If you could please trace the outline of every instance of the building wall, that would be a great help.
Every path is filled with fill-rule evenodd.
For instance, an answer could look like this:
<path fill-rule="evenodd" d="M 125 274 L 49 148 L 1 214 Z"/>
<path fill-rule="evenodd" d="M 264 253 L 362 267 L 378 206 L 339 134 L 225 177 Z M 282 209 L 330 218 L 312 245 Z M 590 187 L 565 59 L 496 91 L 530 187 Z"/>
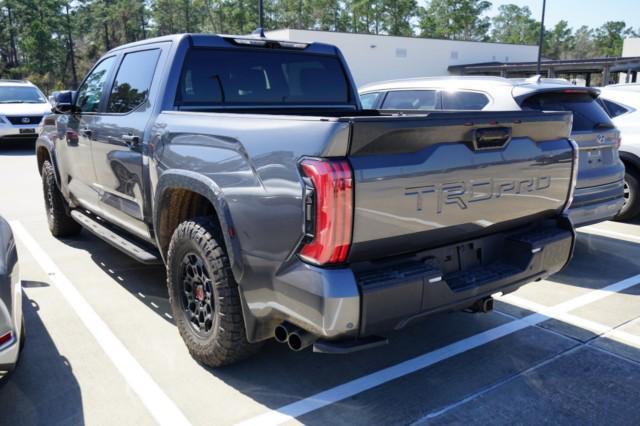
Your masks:
<path fill-rule="evenodd" d="M 628 38 L 623 41 L 622 57 L 636 57 L 640 56 L 640 38 Z"/>
<path fill-rule="evenodd" d="M 339 47 L 346 59 L 358 85 L 384 80 L 417 77 L 448 75 L 447 66 L 452 65 L 497 61 L 510 62 L 535 61 L 537 57 L 537 46 L 516 45 L 478 42 L 470 42 L 389 36 L 382 36 L 288 29 L 267 32 L 268 37 L 287 40 L 330 43 Z"/>

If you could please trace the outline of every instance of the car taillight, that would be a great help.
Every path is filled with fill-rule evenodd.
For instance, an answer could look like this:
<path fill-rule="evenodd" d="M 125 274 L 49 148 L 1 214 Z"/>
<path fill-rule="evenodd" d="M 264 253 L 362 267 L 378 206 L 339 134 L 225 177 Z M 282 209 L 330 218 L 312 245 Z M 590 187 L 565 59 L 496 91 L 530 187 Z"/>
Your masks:
<path fill-rule="evenodd" d="M 0 336 L 0 346 L 1 346 L 8 342 L 12 340 L 12 332 L 10 331 Z"/>
<path fill-rule="evenodd" d="M 353 207 L 353 182 L 352 173 L 349 163 L 345 160 L 334 160 L 306 159 L 301 162 L 301 167 L 304 174 L 311 182 L 313 189 L 310 199 L 305 200 L 305 217 L 307 221 L 307 234 L 310 240 L 305 243 L 300 252 L 300 257 L 307 261 L 319 265 L 333 264 L 345 262 L 349 251 L 352 235 Z"/>

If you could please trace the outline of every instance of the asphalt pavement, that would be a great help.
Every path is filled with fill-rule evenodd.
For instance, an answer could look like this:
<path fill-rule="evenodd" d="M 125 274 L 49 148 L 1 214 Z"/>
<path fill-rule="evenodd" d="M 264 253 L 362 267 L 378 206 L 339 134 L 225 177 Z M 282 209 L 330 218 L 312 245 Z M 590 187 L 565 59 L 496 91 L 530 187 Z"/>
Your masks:
<path fill-rule="evenodd" d="M 607 222 L 580 229 L 574 258 L 562 272 L 497 300 L 495 310 L 489 314 L 444 313 L 390 335 L 390 345 L 350 355 L 325 355 L 307 351 L 296 353 L 275 342 L 267 342 L 258 356 L 224 369 L 209 369 L 192 360 L 179 336 L 170 311 L 163 267 L 140 265 L 85 231 L 70 239 L 54 239 L 48 231 L 33 146 L 0 146 L 0 214 L 9 220 L 18 239 L 27 339 L 18 369 L 0 384 L 0 425 L 104 425 L 191 424 L 195 425 L 272 424 L 350 425 L 461 424 L 640 424 L 640 223 Z"/>

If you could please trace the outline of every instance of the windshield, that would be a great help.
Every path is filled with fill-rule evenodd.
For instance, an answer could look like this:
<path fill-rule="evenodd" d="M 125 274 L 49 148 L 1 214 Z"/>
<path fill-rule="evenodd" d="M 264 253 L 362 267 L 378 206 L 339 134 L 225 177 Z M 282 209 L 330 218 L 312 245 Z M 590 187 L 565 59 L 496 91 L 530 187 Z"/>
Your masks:
<path fill-rule="evenodd" d="M 37 88 L 26 86 L 0 86 L 0 103 L 45 103 L 46 101 L 44 97 Z"/>
<path fill-rule="evenodd" d="M 345 105 L 351 101 L 349 86 L 345 73 L 337 57 L 276 50 L 233 50 L 193 49 L 189 53 L 184 66 L 176 102 L 180 105 L 270 105 L 276 106 L 297 105 Z"/>

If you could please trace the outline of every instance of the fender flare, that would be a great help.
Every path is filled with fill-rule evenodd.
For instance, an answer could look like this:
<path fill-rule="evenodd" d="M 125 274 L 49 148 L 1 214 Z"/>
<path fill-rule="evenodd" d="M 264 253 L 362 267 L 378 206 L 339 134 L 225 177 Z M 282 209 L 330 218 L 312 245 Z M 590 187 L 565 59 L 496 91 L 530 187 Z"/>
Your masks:
<path fill-rule="evenodd" d="M 185 170 L 175 170 L 169 169 L 162 174 L 156 186 L 154 197 L 153 220 L 154 232 L 157 245 L 161 248 L 158 233 L 161 209 L 157 207 L 168 189 L 185 189 L 196 193 L 206 198 L 212 205 L 219 221 L 232 270 L 236 282 L 240 282 L 244 271 L 239 241 L 233 228 L 233 223 L 228 205 L 220 188 L 213 180 L 201 174 Z M 166 257 L 165 253 L 161 251 L 161 256 Z"/>
<path fill-rule="evenodd" d="M 41 136 L 37 139 L 35 147 L 36 159 L 39 163 L 38 158 L 38 151 L 42 148 L 46 149 L 54 169 L 54 174 L 56 183 L 58 187 L 61 191 L 61 181 L 55 151 L 55 146 L 48 138 L 44 138 Z M 39 168 L 38 173 L 41 174 L 40 164 L 37 165 Z"/>

